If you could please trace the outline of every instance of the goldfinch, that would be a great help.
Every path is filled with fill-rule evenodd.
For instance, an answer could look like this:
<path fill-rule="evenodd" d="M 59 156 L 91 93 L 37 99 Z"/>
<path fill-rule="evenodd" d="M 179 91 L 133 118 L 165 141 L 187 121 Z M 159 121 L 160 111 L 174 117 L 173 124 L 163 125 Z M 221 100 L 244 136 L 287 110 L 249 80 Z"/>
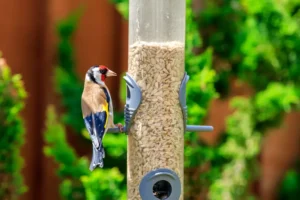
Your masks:
<path fill-rule="evenodd" d="M 86 128 L 88 130 L 90 137 L 92 141 L 93 149 L 93 153 L 92 160 L 90 166 L 90 170 L 93 171 L 98 165 L 101 169 L 104 166 L 103 159 L 105 157 L 105 153 L 102 142 L 105 134 L 108 128 L 119 127 L 120 131 L 123 132 L 123 126 L 120 124 L 115 125 L 113 121 L 113 106 L 111 97 L 108 89 L 105 84 L 106 78 L 112 76 L 117 76 L 117 74 L 106 67 L 106 66 L 101 65 L 97 66 L 92 66 L 87 72 L 85 78 L 84 89 L 82 95 L 81 104 L 83 117 Z"/>

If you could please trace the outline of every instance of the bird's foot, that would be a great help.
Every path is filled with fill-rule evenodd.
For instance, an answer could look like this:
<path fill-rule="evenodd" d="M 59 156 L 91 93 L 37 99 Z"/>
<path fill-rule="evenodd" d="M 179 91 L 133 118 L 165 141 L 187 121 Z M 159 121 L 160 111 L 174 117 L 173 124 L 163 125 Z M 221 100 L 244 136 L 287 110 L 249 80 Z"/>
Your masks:
<path fill-rule="evenodd" d="M 116 125 L 119 129 L 122 134 L 124 131 L 124 126 L 120 123 L 116 124 Z"/>

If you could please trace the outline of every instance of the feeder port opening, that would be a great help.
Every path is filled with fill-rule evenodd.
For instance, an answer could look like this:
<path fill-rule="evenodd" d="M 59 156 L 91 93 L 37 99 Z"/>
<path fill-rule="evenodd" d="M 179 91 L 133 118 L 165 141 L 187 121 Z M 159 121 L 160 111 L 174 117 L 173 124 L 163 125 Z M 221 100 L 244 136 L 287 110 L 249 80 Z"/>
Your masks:
<path fill-rule="evenodd" d="M 168 181 L 164 180 L 159 180 L 161 181 L 157 181 L 153 186 L 153 194 L 157 199 L 164 200 L 171 196 L 172 191 L 172 187 L 170 183 Z"/>

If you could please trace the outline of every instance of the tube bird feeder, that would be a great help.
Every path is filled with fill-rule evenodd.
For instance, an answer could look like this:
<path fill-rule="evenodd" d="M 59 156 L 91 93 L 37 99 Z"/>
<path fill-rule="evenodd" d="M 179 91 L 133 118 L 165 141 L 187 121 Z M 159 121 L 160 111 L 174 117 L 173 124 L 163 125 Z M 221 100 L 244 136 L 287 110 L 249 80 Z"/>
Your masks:
<path fill-rule="evenodd" d="M 128 74 L 134 79 L 141 90 L 142 94 L 142 101 L 133 119 L 133 121 L 128 131 L 127 185 L 128 199 L 182 199 L 183 187 L 183 179 L 184 119 L 179 100 L 179 91 L 181 83 L 185 73 L 184 66 L 185 17 L 185 0 L 130 0 L 129 15 L 129 65 Z"/>
<path fill-rule="evenodd" d="M 127 162 L 127 198 L 131 200 L 154 200 L 161 199 L 176 200 L 183 199 L 184 155 L 184 133 L 188 131 L 211 131 L 214 129 L 210 126 L 205 126 L 187 125 L 186 86 L 189 77 L 185 72 L 184 66 L 185 48 L 185 20 L 186 0 L 129 0 L 129 47 L 128 72 L 124 78 L 127 83 L 127 96 L 125 108 L 125 131 L 128 135 Z M 108 132 L 118 132 L 118 128 L 108 129 Z"/>

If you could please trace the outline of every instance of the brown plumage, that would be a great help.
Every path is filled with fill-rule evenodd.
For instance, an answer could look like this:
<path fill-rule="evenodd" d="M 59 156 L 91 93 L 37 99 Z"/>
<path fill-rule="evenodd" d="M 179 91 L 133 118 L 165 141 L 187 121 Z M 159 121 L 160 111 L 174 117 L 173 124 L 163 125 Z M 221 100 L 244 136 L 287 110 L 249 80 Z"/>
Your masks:
<path fill-rule="evenodd" d="M 109 105 L 107 101 L 106 102 L 107 97 L 103 89 L 104 88 L 108 91 L 108 95 L 109 95 L 109 91 L 107 87 L 104 85 L 99 85 L 89 81 L 85 81 L 84 92 L 83 90 L 81 102 L 83 118 L 87 117 L 93 113 L 94 114 L 98 112 L 103 112 L 104 110 L 107 114 L 108 118 L 108 126 L 105 128 L 110 128 L 115 127 L 114 123 L 113 122 L 113 111 L 112 100 L 110 99 Z"/>
<path fill-rule="evenodd" d="M 98 85 L 88 81 L 85 81 L 84 91 L 83 91 L 81 103 L 82 105 L 82 110 L 83 118 L 84 118 L 92 113 L 100 112 L 103 111 L 103 106 L 101 105 L 107 106 L 106 96 L 103 90 L 102 89 L 103 86 Z"/>
<path fill-rule="evenodd" d="M 116 127 L 113 122 L 113 106 L 111 98 L 109 91 L 104 82 L 107 76 L 116 76 L 116 73 L 115 73 L 104 66 L 93 66 L 88 70 L 84 84 L 84 88 L 81 101 L 82 113 L 85 125 L 89 133 L 93 146 L 93 155 L 92 160 L 90 166 L 90 170 L 94 170 L 98 166 L 103 167 L 103 160 L 105 156 L 105 153 L 102 142 L 107 129 L 112 127 Z M 122 125 L 118 124 L 120 131 L 123 131 Z"/>

